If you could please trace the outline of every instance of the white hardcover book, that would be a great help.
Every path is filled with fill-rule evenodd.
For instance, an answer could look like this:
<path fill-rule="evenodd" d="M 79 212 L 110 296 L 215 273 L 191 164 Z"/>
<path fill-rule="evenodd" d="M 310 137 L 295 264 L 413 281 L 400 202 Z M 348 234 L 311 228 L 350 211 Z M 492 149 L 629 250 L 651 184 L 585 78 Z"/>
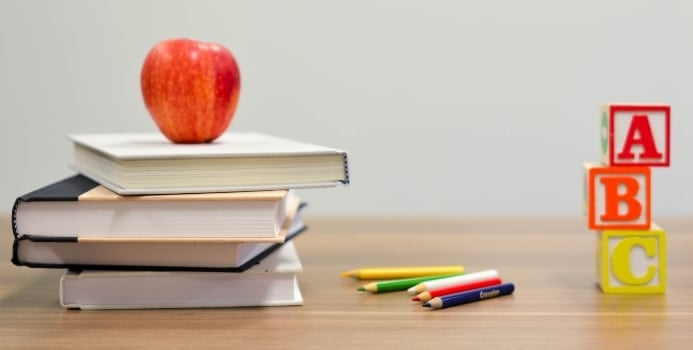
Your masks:
<path fill-rule="evenodd" d="M 69 136 L 74 145 L 74 156 L 72 167 L 115 192 L 123 195 L 249 191 L 332 186 L 349 183 L 347 153 L 337 149 L 256 133 L 226 133 L 211 143 L 199 144 L 174 144 L 159 133 L 128 133 L 122 134 L 81 134 Z"/>
<path fill-rule="evenodd" d="M 167 272 L 143 271 L 101 271 L 87 270 L 80 272 L 69 271 L 60 279 L 60 302 L 63 307 L 74 309 L 133 309 L 156 308 L 191 308 L 302 305 L 303 301 L 296 275 L 302 271 L 302 265 L 292 241 L 289 241 L 275 252 L 253 267 L 241 273 L 217 272 L 183 272 L 179 271 Z"/>

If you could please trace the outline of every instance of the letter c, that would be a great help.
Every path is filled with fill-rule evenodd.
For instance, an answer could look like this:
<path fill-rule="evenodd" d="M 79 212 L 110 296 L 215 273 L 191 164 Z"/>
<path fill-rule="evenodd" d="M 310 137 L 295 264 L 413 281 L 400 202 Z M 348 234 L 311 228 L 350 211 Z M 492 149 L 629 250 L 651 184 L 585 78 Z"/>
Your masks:
<path fill-rule="evenodd" d="M 613 273 L 618 280 L 629 285 L 642 285 L 652 280 L 656 273 L 657 268 L 654 264 L 649 265 L 646 273 L 642 276 L 635 276 L 632 272 L 630 254 L 634 246 L 641 246 L 648 257 L 656 257 L 657 243 L 656 238 L 628 237 L 619 242 L 614 249 L 611 261 Z"/>

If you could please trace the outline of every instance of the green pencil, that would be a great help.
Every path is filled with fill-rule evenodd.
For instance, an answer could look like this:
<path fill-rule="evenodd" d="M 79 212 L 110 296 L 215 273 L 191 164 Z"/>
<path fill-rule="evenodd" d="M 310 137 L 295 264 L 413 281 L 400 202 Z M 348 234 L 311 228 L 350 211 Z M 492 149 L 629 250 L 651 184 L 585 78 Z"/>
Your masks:
<path fill-rule="evenodd" d="M 457 273 L 455 274 L 450 274 L 429 276 L 401 279 L 389 280 L 378 282 L 373 282 L 358 288 L 357 291 L 367 291 L 373 293 L 379 293 L 399 291 L 406 290 L 422 282 L 460 275 L 463 273 Z"/>

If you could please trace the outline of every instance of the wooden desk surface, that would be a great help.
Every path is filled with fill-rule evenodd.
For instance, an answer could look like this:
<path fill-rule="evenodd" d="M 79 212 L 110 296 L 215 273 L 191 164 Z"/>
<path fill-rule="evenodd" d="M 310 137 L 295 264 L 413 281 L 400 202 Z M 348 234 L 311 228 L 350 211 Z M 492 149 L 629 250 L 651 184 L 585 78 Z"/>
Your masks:
<path fill-rule="evenodd" d="M 305 269 L 299 279 L 306 305 L 297 307 L 219 309 L 80 311 L 62 309 L 58 303 L 58 282 L 62 271 L 15 267 L 9 262 L 11 242 L 6 216 L 2 223 L 0 259 L 0 348 L 158 348 L 315 349 L 359 348 L 517 348 L 604 349 L 608 348 L 649 349 L 690 348 L 693 338 L 693 218 L 657 220 L 668 232 L 668 290 L 666 295 L 644 296 L 603 295 L 595 288 L 594 238 L 582 218 L 534 220 L 528 219 L 346 219 L 306 218 L 311 230 L 295 241 Z M 453 308 L 435 311 L 422 308 L 403 293 L 373 295 L 355 292 L 361 282 L 340 277 L 339 272 L 365 265 L 447 264 L 462 263 L 469 271 L 497 268 L 505 280 L 514 282 L 517 288 L 514 295 Z"/>

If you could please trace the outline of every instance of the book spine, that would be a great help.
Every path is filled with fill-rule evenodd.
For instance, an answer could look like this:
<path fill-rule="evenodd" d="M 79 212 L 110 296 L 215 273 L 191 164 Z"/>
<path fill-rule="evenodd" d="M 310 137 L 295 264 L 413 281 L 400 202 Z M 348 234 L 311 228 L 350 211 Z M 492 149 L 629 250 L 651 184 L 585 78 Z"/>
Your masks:
<path fill-rule="evenodd" d="M 18 266 L 22 266 L 24 264 L 20 260 L 18 256 L 18 249 L 19 241 L 18 239 L 14 239 L 12 247 L 12 252 L 11 261 L 14 265 Z"/>
<path fill-rule="evenodd" d="M 349 171 L 348 160 L 348 155 L 346 152 L 343 154 L 344 168 L 344 174 L 345 178 L 343 182 L 344 185 L 348 185 L 350 181 Z"/>
<path fill-rule="evenodd" d="M 16 238 L 18 235 L 16 220 L 17 212 L 19 204 L 21 200 L 20 198 L 17 198 L 14 203 L 12 208 L 11 217 L 11 223 L 13 236 Z"/>

